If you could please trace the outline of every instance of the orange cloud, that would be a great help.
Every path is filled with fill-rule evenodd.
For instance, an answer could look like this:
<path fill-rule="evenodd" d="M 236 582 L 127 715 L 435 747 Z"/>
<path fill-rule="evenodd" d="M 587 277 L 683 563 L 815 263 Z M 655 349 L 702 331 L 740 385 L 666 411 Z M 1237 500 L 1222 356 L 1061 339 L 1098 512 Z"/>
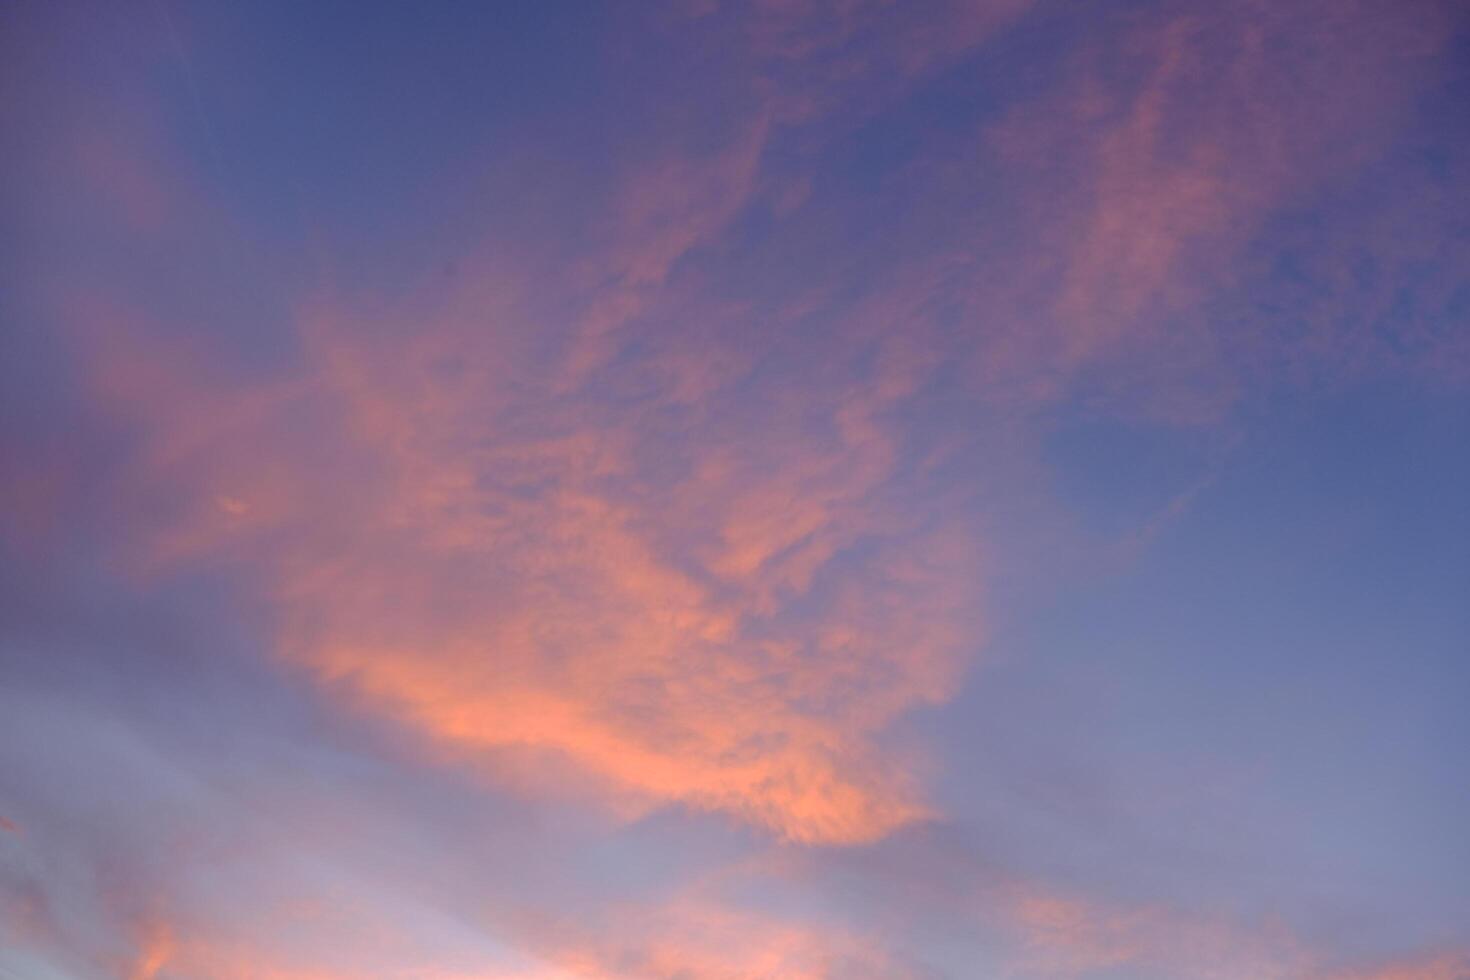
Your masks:
<path fill-rule="evenodd" d="M 128 975 L 129 980 L 156 980 L 165 966 L 176 960 L 178 956 L 178 950 L 172 930 L 165 922 L 150 923 L 144 934 L 138 955 Z"/>
<path fill-rule="evenodd" d="M 965 650 L 974 643 L 974 551 L 965 532 L 937 517 L 911 518 L 882 501 L 901 473 L 893 413 L 921 382 L 928 365 L 895 349 L 854 352 L 850 375 L 800 392 L 751 390 L 753 380 L 703 371 L 713 388 L 700 392 L 662 378 L 660 353 L 625 369 L 656 386 L 643 402 L 621 406 L 593 383 L 565 393 L 516 358 L 524 327 L 470 320 L 451 305 L 439 321 L 365 324 L 346 308 L 309 315 L 310 365 L 294 381 L 233 392 L 199 390 L 196 370 L 159 356 L 110 348 L 98 367 L 97 388 L 149 430 L 132 492 L 176 499 L 173 520 L 150 530 L 144 549 L 153 568 L 201 557 L 226 558 L 257 574 L 278 607 L 281 655 L 313 669 L 325 685 L 450 747 L 504 759 L 528 752 L 562 758 L 639 806 L 673 803 L 734 815 L 794 841 L 867 841 L 927 812 L 904 761 L 879 748 L 878 734 L 904 710 L 947 694 Z"/>
<path fill-rule="evenodd" d="M 618 909 L 593 935 L 563 923 L 539 929 L 539 942 L 546 944 L 545 957 L 574 977 L 604 980 L 676 980 L 687 977 L 702 980 L 748 980 L 759 977 L 779 977 L 794 980 L 832 980 L 855 977 L 883 977 L 898 980 L 909 973 L 870 942 L 842 930 L 805 925 L 700 899 L 683 899 L 658 908 L 628 907 Z"/>
<path fill-rule="evenodd" d="M 450 980 L 457 977 L 491 980 L 573 980 L 573 973 L 535 963 L 490 939 L 491 932 L 465 928 L 444 929 L 431 905 L 425 905 L 402 882 L 375 898 L 367 893 L 387 883 L 351 876 L 341 880 L 314 872 L 329 868 L 331 862 L 291 853 L 299 842 L 281 839 L 243 856 L 238 864 L 227 862 L 189 869 L 213 884 L 229 883 L 228 907 L 217 907 L 208 902 L 161 902 L 162 895 L 128 895 L 130 903 L 147 901 L 163 911 L 135 925 L 135 949 L 123 975 L 132 980 L 344 980 L 365 975 L 390 980 Z M 272 867 L 280 879 L 261 890 L 258 867 Z"/>
<path fill-rule="evenodd" d="M 271 382 L 245 383 L 212 369 L 213 352 L 147 341 L 153 327 L 113 300 L 71 302 L 95 391 L 109 410 L 136 422 L 142 438 L 117 497 L 134 502 L 137 566 L 151 572 L 222 561 L 254 580 L 275 609 L 280 656 L 310 669 L 336 697 L 401 722 L 441 749 L 517 783 L 556 758 L 635 810 L 669 803 L 732 815 L 792 841 L 865 842 L 928 813 L 910 760 L 884 746 L 883 731 L 906 710 L 947 696 L 977 639 L 977 551 L 971 531 L 944 513 L 905 514 L 894 489 L 921 489 L 926 475 L 904 470 L 899 414 L 933 369 L 933 353 L 863 335 L 835 339 L 826 362 L 801 389 L 762 379 L 741 330 L 689 339 L 642 323 L 634 346 L 623 329 L 667 300 L 676 265 L 728 226 L 760 189 L 762 159 L 776 127 L 799 125 L 798 103 L 870 111 L 850 83 L 878 83 L 895 60 L 909 77 L 962 51 L 1025 4 L 948 10 L 945 31 L 909 14 L 891 38 L 886 7 L 846 11 L 842 30 L 866 53 L 858 61 L 820 44 L 810 73 L 762 31 L 791 11 L 742 16 L 753 60 L 789 76 L 789 87 L 752 77 L 749 97 L 712 152 L 658 137 L 640 164 L 619 175 L 602 216 L 554 274 L 507 275 L 502 263 L 471 259 L 453 290 L 431 282 L 390 311 L 361 294 L 320 295 L 301 311 L 301 364 Z M 571 297 L 548 324 L 544 304 L 548 292 Z"/>
<path fill-rule="evenodd" d="M 621 907 L 592 925 L 522 916 L 523 937 L 540 962 L 519 967 L 487 962 L 467 968 L 441 966 L 435 950 L 409 942 L 372 941 L 371 975 L 389 980 L 742 980 L 779 976 L 791 980 L 836 980 L 858 976 L 897 979 L 908 973 L 868 942 L 840 930 L 801 925 L 707 901 L 689 901 L 657 907 Z M 271 936 L 216 935 L 196 924 L 187 941 L 176 942 L 168 925 L 154 924 L 148 928 L 128 980 L 170 980 L 175 977 L 210 980 L 340 980 L 361 976 L 362 951 L 321 948 L 295 953 Z M 390 923 L 375 923 L 375 935 L 395 934 Z"/>

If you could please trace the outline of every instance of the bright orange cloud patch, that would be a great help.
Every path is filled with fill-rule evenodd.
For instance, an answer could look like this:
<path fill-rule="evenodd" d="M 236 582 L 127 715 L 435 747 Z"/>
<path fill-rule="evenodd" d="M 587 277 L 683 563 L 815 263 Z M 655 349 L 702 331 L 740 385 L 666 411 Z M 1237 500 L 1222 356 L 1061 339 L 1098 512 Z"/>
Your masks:
<path fill-rule="evenodd" d="M 281 654 L 313 669 L 328 686 L 457 750 L 488 751 L 515 771 L 524 752 L 564 759 L 637 807 L 669 802 L 736 815 L 794 841 L 867 841 L 925 813 L 914 779 L 874 738 L 902 711 L 947 694 L 961 656 L 976 637 L 960 583 L 975 582 L 973 549 L 963 529 L 884 505 L 884 488 L 922 479 L 899 468 L 896 413 L 929 368 L 898 346 L 853 351 L 840 379 L 766 392 L 752 375 L 704 370 L 705 390 L 690 391 L 687 371 L 668 381 L 663 352 L 622 362 L 570 393 L 542 381 L 527 357 L 536 335 L 512 324 L 516 309 L 474 315 L 452 302 L 435 314 L 365 322 L 350 308 L 320 309 L 308 316 L 309 371 L 269 388 L 207 393 L 162 359 L 117 352 L 100 365 L 99 387 L 144 417 L 152 447 L 135 492 L 158 493 L 158 480 L 173 481 L 179 516 L 150 538 L 154 566 L 204 556 L 248 561 L 279 608 Z M 628 400 L 615 389 L 631 383 L 646 393 Z"/>

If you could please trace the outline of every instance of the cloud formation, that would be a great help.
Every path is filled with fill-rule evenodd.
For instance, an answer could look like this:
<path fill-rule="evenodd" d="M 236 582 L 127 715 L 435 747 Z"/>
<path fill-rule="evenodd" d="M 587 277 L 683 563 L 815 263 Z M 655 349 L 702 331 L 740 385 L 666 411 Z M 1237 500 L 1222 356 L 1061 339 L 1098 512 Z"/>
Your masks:
<path fill-rule="evenodd" d="M 120 414 L 136 413 L 148 439 L 136 490 L 153 494 L 153 480 L 184 479 L 180 519 L 146 544 L 154 562 L 207 554 L 244 556 L 279 610 L 282 655 L 311 667 L 329 687 L 373 705 L 451 746 L 559 755 L 632 796 L 732 813 L 796 841 L 868 840 L 925 812 L 916 791 L 871 741 L 901 710 L 944 696 L 962 654 L 978 640 L 956 584 L 974 580 L 975 547 L 936 517 L 898 514 L 881 499 L 901 481 L 891 417 L 923 377 L 924 366 L 899 350 L 873 352 L 869 369 L 836 385 L 812 385 L 794 397 L 741 376 L 693 393 L 660 376 L 658 363 L 622 367 L 647 388 L 618 405 L 614 392 L 558 394 L 514 355 L 532 342 L 487 310 L 476 317 L 457 309 L 441 321 L 365 324 L 348 310 L 308 313 L 306 370 L 275 389 L 222 394 L 189 384 L 193 369 L 144 354 L 111 356 L 99 368 L 98 391 L 117 393 Z"/>
<path fill-rule="evenodd" d="M 1037 3 L 770 2 L 681 2 L 632 12 L 362 9 L 348 31 L 333 12 L 160 7 L 164 20 L 92 23 L 67 12 L 26 13 L 0 99 L 0 222 L 17 228 L 16 290 L 0 290 L 0 316 L 19 356 L 1 359 L 0 495 L 0 973 L 133 980 L 436 978 L 695 980 L 999 977 L 1454 980 L 1466 974 L 1452 851 L 1408 798 L 1377 841 L 1340 827 L 1245 827 L 1239 880 L 1221 871 L 1209 821 L 1152 839 L 1128 814 L 1195 813 L 1159 799 L 1112 800 L 1150 784 L 1099 764 L 1057 775 L 1052 742 L 1123 744 L 1120 768 L 1186 767 L 1195 805 L 1268 791 L 1196 730 L 1184 659 L 1213 687 L 1203 707 L 1253 724 L 1281 680 L 1226 644 L 1232 624 L 1170 592 L 1135 623 L 1117 597 L 1195 514 L 1232 495 L 1257 506 L 1191 559 L 1208 592 L 1273 516 L 1231 468 L 1290 403 L 1348 401 L 1387 415 L 1374 384 L 1462 402 L 1466 360 L 1460 22 L 1445 3 L 1166 2 L 1072 11 Z M 1330 898 L 1278 881 L 1289 854 L 1399 857 L 1414 914 L 1357 894 Z M 1335 651 L 1331 683 L 1434 712 L 1441 683 Z M 1061 485 L 1067 452 L 1100 510 L 1137 496 L 1148 513 L 1105 541 Z M 1462 622 L 1424 597 L 1394 651 L 1406 663 Z M 992 661 L 1045 693 L 1011 712 L 981 697 Z M 1296 664 L 1292 624 L 1357 620 L 1359 601 L 1296 608 L 1272 663 Z M 1121 647 L 1171 642 L 1164 621 L 1194 615 L 1196 647 L 1131 661 Z M 1443 781 L 1447 760 L 1393 747 L 1404 771 Z M 1098 607 L 1074 658 L 1055 653 L 1079 607 Z M 1295 786 L 1323 784 L 1287 738 L 1278 748 Z M 1182 705 L 1157 732 L 1127 713 L 1151 699 Z M 1345 494 L 1329 477 L 1299 477 L 1313 510 Z M 1299 573 L 1337 575 L 1335 551 Z M 1239 665 L 1204 663 L 1215 640 Z M 991 765 L 1016 754 L 1015 787 Z M 1057 448 L 1069 424 L 1089 446 Z M 1385 514 L 1412 509 L 1383 489 Z"/>

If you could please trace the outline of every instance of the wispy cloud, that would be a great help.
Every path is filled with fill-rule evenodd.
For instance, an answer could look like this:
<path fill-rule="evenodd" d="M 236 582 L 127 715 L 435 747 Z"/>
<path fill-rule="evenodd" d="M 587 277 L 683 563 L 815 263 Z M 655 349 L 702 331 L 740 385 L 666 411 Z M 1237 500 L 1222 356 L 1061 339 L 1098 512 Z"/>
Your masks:
<path fill-rule="evenodd" d="M 1312 897 L 1273 895 L 1249 915 L 1206 888 L 1175 896 L 1142 869 L 1063 871 L 976 815 L 994 811 L 1043 838 L 1102 817 L 1092 795 L 1039 787 L 1051 809 L 1011 811 L 976 760 L 1025 749 L 1013 718 L 986 728 L 965 694 L 996 630 L 1055 607 L 1099 548 L 1076 529 L 1047 454 L 1059 417 L 1148 426 L 1217 446 L 1275 399 L 1364 378 L 1465 383 L 1463 151 L 1438 123 L 1460 27 L 1443 3 L 1167 3 L 1072 11 L 1026 1 L 914 4 L 843 2 L 684 3 L 613 14 L 460 15 L 365 12 L 330 47 L 281 12 L 191 11 L 186 91 L 172 41 L 120 20 L 121 41 L 54 11 L 17 20 L 34 52 L 0 101 L 16 150 L 0 167 L 23 258 L 0 317 L 27 321 L 0 381 L 0 556 L 0 785 L 0 947 L 0 970 L 134 980 L 402 978 L 709 980 L 1000 976 L 1452 980 L 1468 972 L 1457 942 L 1397 921 L 1355 945 Z M 389 165 L 349 125 L 360 81 L 390 69 L 474 88 L 486 116 L 424 123 Z M 1159 505 L 1121 531 L 1133 564 L 1230 484 L 1227 461 L 1206 452 L 1178 481 L 1119 473 Z M 301 105 L 259 104 L 284 85 Z M 202 98 L 220 110 L 196 133 Z M 1078 730 L 1041 715 L 1024 726 Z"/>

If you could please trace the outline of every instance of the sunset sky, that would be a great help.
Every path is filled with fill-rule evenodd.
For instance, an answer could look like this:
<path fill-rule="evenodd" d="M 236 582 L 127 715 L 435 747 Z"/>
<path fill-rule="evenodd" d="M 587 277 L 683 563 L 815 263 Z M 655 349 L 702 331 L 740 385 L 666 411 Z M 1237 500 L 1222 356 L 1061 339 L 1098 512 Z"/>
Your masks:
<path fill-rule="evenodd" d="M 1452 0 L 691 0 L 590 3 L 553 0 L 17 0 L 0 4 L 0 979 L 56 980 L 1466 980 L 1470 974 L 1470 9 Z"/>

